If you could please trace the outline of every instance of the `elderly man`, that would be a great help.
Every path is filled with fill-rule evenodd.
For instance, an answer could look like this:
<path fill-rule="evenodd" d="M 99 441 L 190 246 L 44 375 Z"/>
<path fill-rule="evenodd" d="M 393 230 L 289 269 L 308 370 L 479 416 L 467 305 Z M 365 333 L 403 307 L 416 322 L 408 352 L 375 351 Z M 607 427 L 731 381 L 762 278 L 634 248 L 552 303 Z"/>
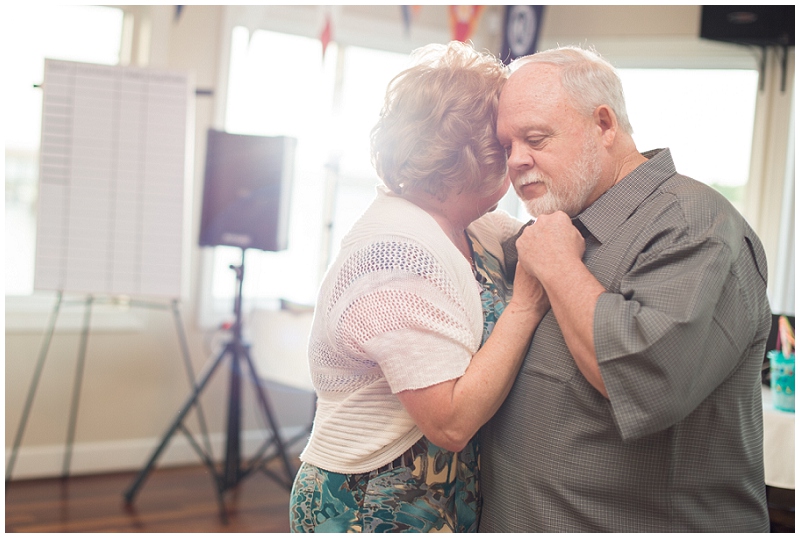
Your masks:
<path fill-rule="evenodd" d="M 620 82 L 612 66 L 591 51 L 565 47 L 516 60 L 499 102 L 497 136 L 507 150 L 509 172 L 515 189 L 536 221 L 525 229 L 516 243 L 522 265 L 542 282 L 553 307 L 535 334 L 520 373 L 506 402 L 481 433 L 484 501 L 481 532 L 578 531 L 622 532 L 687 531 L 744 532 L 769 531 L 763 471 L 760 373 L 771 315 L 766 296 L 767 267 L 760 240 L 734 208 L 711 188 L 677 173 L 668 148 L 639 154 L 632 138 Z M 511 242 L 506 263 L 511 268 L 516 256 Z"/>

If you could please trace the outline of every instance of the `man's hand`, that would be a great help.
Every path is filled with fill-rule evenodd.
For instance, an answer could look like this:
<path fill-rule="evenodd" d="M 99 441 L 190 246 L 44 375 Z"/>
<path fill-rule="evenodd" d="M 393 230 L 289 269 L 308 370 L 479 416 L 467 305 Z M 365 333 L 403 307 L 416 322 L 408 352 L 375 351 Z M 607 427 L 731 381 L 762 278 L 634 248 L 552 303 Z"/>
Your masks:
<path fill-rule="evenodd" d="M 533 225 L 527 227 L 516 242 L 520 265 L 528 272 L 537 277 L 544 287 L 562 334 L 578 368 L 590 384 L 607 399 L 608 394 L 600 372 L 594 345 L 593 329 L 594 313 L 598 298 L 605 290 L 584 264 L 582 259 L 585 251 L 585 241 L 566 213 L 557 212 L 552 214 L 540 216 Z"/>
<path fill-rule="evenodd" d="M 585 248 L 585 242 L 579 231 L 574 227 L 569 216 L 563 212 L 559 211 L 554 213 L 538 217 L 535 223 L 526 227 L 523 233 L 516 241 L 519 261 L 530 274 L 534 275 L 547 287 L 546 279 L 554 278 L 561 278 L 565 265 L 581 263 Z"/>

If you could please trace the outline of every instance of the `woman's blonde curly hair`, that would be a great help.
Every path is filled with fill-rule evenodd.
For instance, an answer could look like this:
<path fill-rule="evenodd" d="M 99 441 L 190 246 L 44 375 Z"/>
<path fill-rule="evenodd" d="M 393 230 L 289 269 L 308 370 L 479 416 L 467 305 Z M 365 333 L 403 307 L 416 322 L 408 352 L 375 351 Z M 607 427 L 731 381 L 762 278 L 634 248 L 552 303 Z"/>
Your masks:
<path fill-rule="evenodd" d="M 372 162 L 380 178 L 394 193 L 425 192 L 444 202 L 450 192 L 476 192 L 488 195 L 500 188 L 506 173 L 506 155 L 495 135 L 499 95 L 507 76 L 507 68 L 491 54 L 478 52 L 465 43 L 454 41 L 446 45 L 428 45 L 413 52 L 414 65 L 394 77 L 388 86 L 380 119 L 371 132 L 371 148 Z"/>

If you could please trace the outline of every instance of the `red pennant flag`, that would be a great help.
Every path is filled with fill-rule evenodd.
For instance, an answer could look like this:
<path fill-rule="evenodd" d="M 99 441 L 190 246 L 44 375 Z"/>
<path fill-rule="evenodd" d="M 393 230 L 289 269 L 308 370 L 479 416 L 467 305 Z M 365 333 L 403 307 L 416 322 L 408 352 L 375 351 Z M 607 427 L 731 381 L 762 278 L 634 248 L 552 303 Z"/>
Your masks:
<path fill-rule="evenodd" d="M 330 43 L 332 36 L 332 32 L 331 17 L 330 13 L 326 13 L 325 18 L 325 22 L 320 36 L 320 40 L 322 45 L 322 55 L 324 60 L 325 53 L 329 43 Z"/>
<path fill-rule="evenodd" d="M 483 6 L 450 5 L 449 8 L 452 38 L 459 41 L 466 42 L 472 35 L 483 8 Z"/>

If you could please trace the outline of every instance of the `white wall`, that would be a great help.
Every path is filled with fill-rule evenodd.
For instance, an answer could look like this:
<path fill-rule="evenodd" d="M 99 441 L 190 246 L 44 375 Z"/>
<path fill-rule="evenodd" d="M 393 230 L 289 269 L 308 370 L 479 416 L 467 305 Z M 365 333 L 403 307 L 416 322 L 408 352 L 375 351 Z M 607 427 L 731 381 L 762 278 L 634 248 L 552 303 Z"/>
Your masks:
<path fill-rule="evenodd" d="M 169 311 L 106 306 L 96 308 L 89 339 L 76 434 L 72 473 L 82 473 L 141 468 L 190 392 L 174 323 Z M 198 237 L 206 129 L 220 125 L 226 64 L 226 29 L 235 21 L 246 20 L 254 27 L 277 26 L 316 36 L 320 22 L 318 6 L 250 6 L 244 7 L 184 6 L 180 19 L 174 20 L 174 6 L 127 6 L 136 21 L 130 63 L 190 71 L 198 88 L 214 90 L 213 97 L 198 97 L 195 104 L 195 130 L 191 238 Z M 650 54 L 654 63 L 670 64 L 677 55 L 692 55 L 700 51 L 717 59 L 717 65 L 733 65 L 745 61 L 737 46 L 699 41 L 699 6 L 548 6 L 545 16 L 541 46 L 572 43 L 594 44 L 613 62 L 623 64 L 634 55 Z M 13 477 L 59 475 L 79 341 L 82 311 L 80 303 L 65 310 L 49 351 Z M 5 430 L 7 457 L 18 427 L 26 395 L 41 347 L 52 296 L 6 303 L 6 419 Z M 398 6 L 342 6 L 337 12 L 341 40 L 376 45 L 389 39 L 393 48 L 404 51 L 449 34 L 446 6 L 424 6 L 410 36 L 403 35 Z M 185 294 L 180 305 L 195 373 L 219 352 L 220 335 L 197 328 L 198 292 L 204 284 L 203 253 L 191 239 Z M 308 421 L 311 400 L 305 395 L 271 385 L 269 393 L 276 406 L 279 424 L 295 431 Z M 225 424 L 228 375 L 223 371 L 215 376 L 201 399 L 214 441 L 222 443 Z M 499 51 L 502 11 L 498 5 L 486 8 L 474 39 L 477 47 Z M 199 462 L 178 435 L 160 462 L 165 463 Z M 245 403 L 247 439 L 258 439 L 255 404 Z"/>

